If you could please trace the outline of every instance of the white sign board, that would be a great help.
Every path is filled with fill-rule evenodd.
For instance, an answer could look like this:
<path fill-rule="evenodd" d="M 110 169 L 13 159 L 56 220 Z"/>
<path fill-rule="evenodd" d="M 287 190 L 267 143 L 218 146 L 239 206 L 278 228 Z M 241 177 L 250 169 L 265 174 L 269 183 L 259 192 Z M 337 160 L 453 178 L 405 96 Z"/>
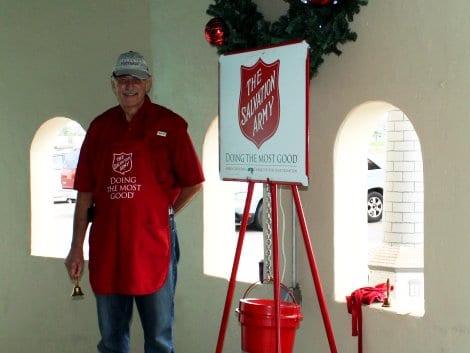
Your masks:
<path fill-rule="evenodd" d="M 308 95 L 309 89 L 308 44 L 304 41 L 219 56 L 219 159 L 220 177 L 225 180 L 250 180 L 264 182 L 288 183 L 308 185 Z"/>

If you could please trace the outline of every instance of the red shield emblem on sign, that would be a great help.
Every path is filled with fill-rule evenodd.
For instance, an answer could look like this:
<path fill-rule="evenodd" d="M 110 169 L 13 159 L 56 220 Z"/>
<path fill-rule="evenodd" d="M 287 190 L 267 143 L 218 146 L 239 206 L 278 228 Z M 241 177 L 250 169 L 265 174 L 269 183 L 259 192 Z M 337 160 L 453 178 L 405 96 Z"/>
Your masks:
<path fill-rule="evenodd" d="M 269 64 L 264 63 L 262 59 L 259 59 L 256 64 L 250 67 L 241 66 L 241 72 L 240 93 L 238 115 L 240 128 L 244 136 L 255 144 L 259 150 L 263 143 L 272 137 L 277 130 L 279 124 L 280 116 L 279 74 L 280 61 L 278 60 L 273 63 Z"/>
<path fill-rule="evenodd" d="M 130 171 L 132 168 L 132 153 L 117 153 L 119 154 L 114 153 L 113 156 L 112 169 L 116 172 L 123 175 Z"/>

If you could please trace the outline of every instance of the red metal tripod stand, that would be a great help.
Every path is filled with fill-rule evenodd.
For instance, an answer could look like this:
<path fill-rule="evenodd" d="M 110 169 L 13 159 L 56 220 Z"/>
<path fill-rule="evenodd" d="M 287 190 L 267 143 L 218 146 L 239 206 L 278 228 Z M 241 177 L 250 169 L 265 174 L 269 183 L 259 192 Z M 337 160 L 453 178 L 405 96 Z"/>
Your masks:
<path fill-rule="evenodd" d="M 301 229 L 311 271 L 322 316 L 330 348 L 331 353 L 337 353 L 337 349 L 331 324 L 328 313 L 321 283 L 313 251 L 297 186 L 291 184 L 291 188 Z M 250 206 L 255 182 L 249 181 L 246 201 L 242 220 L 230 279 L 226 297 L 225 305 L 217 342 L 216 353 L 222 353 L 223 345 L 233 298 L 236 280 L 244 238 L 246 231 L 249 209 Z M 281 353 L 280 320 L 280 295 L 278 229 L 277 198 L 277 183 L 268 182 L 271 195 L 272 225 L 273 235 L 272 233 L 274 290 L 274 295 L 276 327 L 276 352 L 272 353 Z"/>

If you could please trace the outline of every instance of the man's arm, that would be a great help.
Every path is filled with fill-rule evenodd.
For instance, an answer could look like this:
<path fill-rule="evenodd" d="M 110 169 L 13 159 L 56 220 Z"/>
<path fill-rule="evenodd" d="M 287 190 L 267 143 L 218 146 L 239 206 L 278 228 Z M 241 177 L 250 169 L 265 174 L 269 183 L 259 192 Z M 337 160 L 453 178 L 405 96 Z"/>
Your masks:
<path fill-rule="evenodd" d="M 202 188 L 202 183 L 200 183 L 193 186 L 185 187 L 182 188 L 180 194 L 178 198 L 173 206 L 175 213 L 182 209 Z"/>
<path fill-rule="evenodd" d="M 65 261 L 65 265 L 72 280 L 78 280 L 82 273 L 84 265 L 83 245 L 88 225 L 88 210 L 92 204 L 92 192 L 78 192 L 74 215 L 73 230 L 73 236 L 70 251 Z"/>

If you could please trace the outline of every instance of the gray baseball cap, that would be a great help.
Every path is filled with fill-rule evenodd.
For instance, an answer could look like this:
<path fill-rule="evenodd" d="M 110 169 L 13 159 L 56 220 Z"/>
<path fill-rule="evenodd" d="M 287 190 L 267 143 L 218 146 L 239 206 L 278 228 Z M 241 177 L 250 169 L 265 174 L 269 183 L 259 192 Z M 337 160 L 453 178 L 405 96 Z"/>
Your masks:
<path fill-rule="evenodd" d="M 130 75 L 142 80 L 148 79 L 151 75 L 149 71 L 148 66 L 145 60 L 141 54 L 137 52 L 133 51 L 130 51 L 120 54 L 115 65 L 113 69 L 113 75 L 116 76 Z"/>

